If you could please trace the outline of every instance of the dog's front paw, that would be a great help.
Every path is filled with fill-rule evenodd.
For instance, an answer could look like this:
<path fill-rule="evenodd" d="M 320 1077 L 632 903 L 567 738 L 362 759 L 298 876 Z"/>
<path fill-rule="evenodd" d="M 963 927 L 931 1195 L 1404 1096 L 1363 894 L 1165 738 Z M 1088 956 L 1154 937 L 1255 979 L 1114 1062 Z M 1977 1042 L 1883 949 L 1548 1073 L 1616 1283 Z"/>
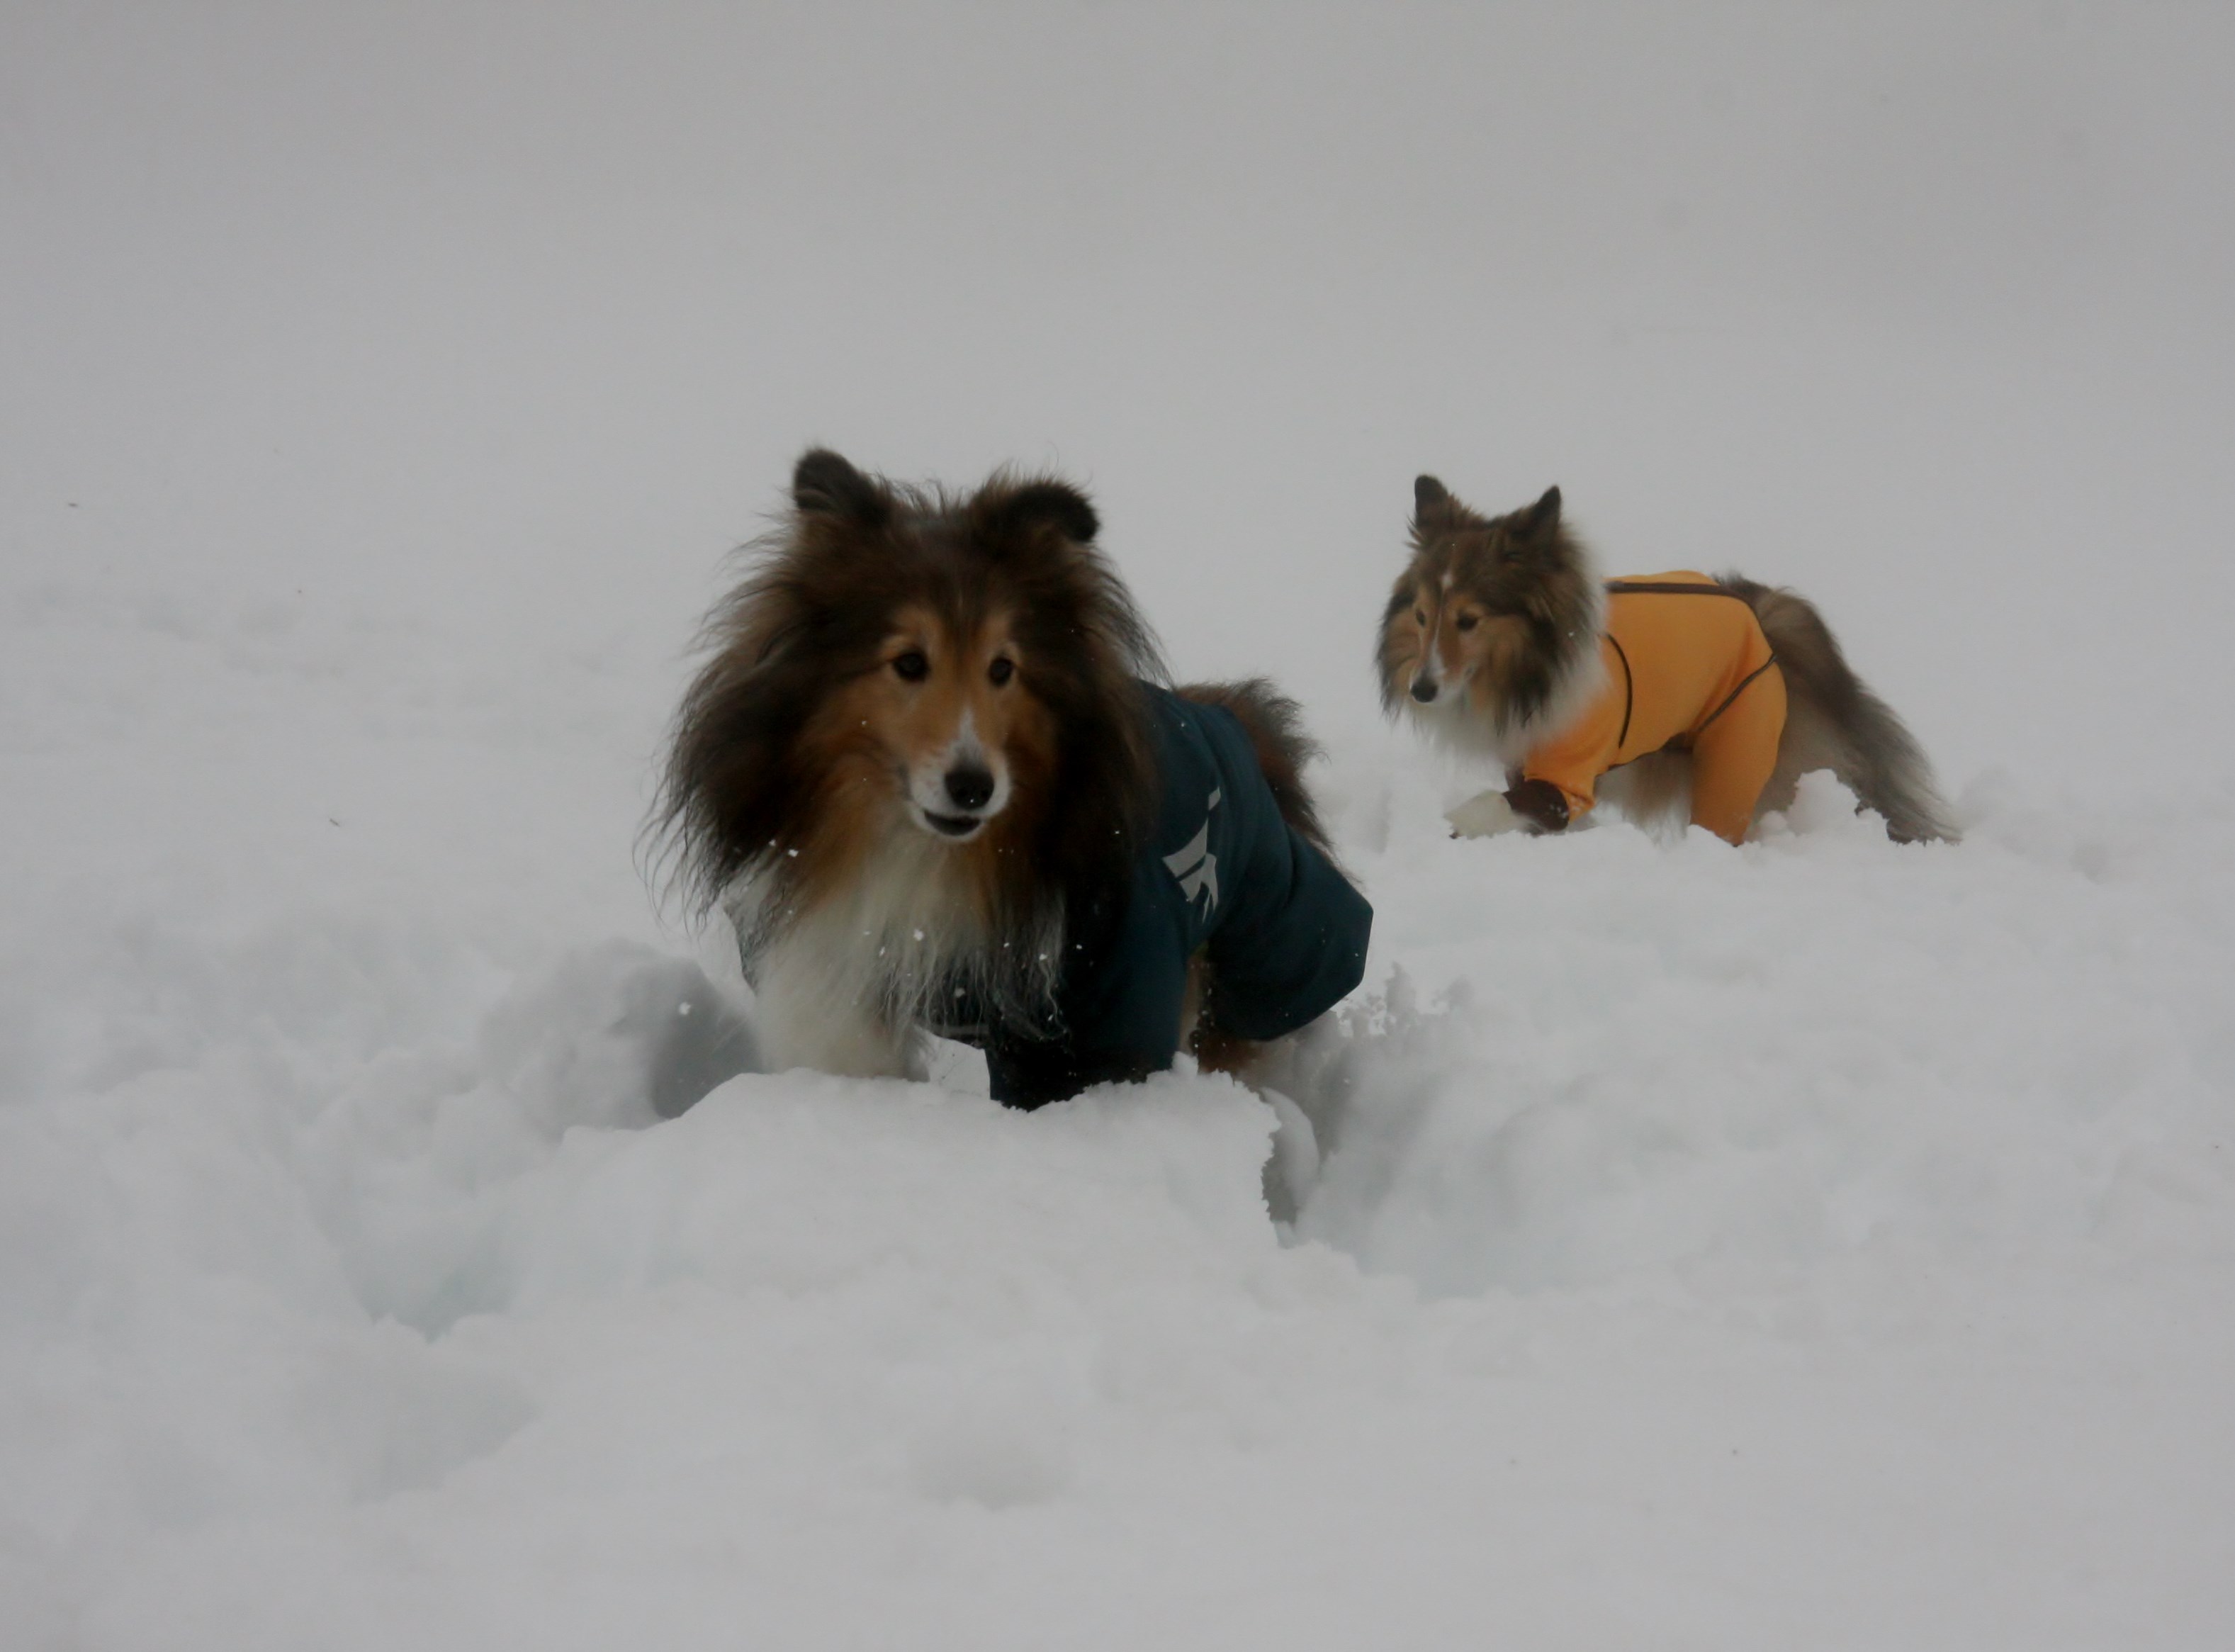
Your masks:
<path fill-rule="evenodd" d="M 1493 836 L 1523 829 L 1528 823 L 1514 810 L 1503 792 L 1485 791 L 1447 812 L 1445 817 L 1455 837 L 1471 838 Z"/>

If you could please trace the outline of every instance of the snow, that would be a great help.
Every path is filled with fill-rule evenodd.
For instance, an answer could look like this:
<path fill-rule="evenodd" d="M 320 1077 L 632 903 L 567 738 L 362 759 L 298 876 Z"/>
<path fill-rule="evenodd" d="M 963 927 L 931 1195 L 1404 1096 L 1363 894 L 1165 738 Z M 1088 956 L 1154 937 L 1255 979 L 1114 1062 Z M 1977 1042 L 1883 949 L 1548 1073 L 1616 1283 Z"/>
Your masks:
<path fill-rule="evenodd" d="M 0 1643 L 32 1649 L 735 1646 L 2217 1647 L 2235 1636 L 2235 774 L 2224 735 L 2235 413 L 2225 19 L 2200 10 L 2016 5 L 1815 13 L 1739 3 L 1699 8 L 598 10 L 14 8 L 0 23 Z M 1276 1105 L 1186 1072 L 1023 1117 L 993 1107 L 967 1056 L 921 1086 L 749 1072 L 750 1006 L 720 941 L 655 908 L 636 839 L 693 626 L 810 440 L 899 475 L 966 482 L 1013 459 L 1079 477 L 1182 675 L 1275 673 L 1332 748 L 1314 782 L 1378 917 L 1366 988 L 1288 1060 Z M 1439 811 L 1480 784 L 1380 722 L 1366 660 L 1417 469 L 1495 509 L 1553 483 L 1613 567 L 1731 566 L 1808 592 L 1939 764 L 1966 841 L 1896 847 L 1825 777 L 1747 847 L 1603 822 L 1561 841 L 1448 839 Z"/>

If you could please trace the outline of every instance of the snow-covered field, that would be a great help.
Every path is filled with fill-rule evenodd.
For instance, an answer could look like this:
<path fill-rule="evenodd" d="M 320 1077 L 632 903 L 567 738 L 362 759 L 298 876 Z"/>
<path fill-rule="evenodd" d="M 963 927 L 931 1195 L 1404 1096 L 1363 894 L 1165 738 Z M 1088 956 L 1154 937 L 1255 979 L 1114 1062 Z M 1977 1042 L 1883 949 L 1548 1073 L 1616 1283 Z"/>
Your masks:
<path fill-rule="evenodd" d="M 2235 122 L 2220 89 L 2235 24 L 2199 10 L 2068 6 L 1883 8 L 559 9 L 11 6 L 0 19 L 0 1647 L 29 1649 L 580 1647 L 2223 1648 L 2235 1623 L 2235 764 L 2229 756 Z M 1367 988 L 1283 1075 L 1317 1130 L 1320 1167 L 1266 1203 L 1271 1111 L 1228 1082 L 1180 1073 L 1020 1117 L 971 1089 L 747 1073 L 669 1119 L 678 1037 L 745 1005 L 718 939 L 660 918 L 634 842 L 693 624 L 810 439 L 897 475 L 967 482 L 1011 459 L 1078 476 L 1183 675 L 1271 670 L 1303 696 L 1333 754 L 1316 778 L 1378 919 Z M 1365 659 L 1418 469 L 1495 508 L 1554 482 L 1615 568 L 1733 565 L 1811 593 L 1938 760 L 1967 841 L 1896 848 L 1825 779 L 1746 849 L 1605 823 L 1563 841 L 1451 842 L 1438 813 L 1466 786 L 1379 721 Z"/>

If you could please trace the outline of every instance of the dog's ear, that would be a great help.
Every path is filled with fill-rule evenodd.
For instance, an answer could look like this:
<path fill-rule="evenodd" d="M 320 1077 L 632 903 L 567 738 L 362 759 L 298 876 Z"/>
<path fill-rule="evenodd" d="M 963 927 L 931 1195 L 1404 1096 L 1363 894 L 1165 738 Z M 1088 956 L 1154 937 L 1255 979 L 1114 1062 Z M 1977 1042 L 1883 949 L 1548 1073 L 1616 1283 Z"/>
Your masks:
<path fill-rule="evenodd" d="M 1513 526 L 1517 537 L 1526 540 L 1535 540 L 1548 537 L 1559 527 L 1562 512 L 1562 497 L 1560 488 L 1556 485 L 1548 489 L 1533 506 L 1516 515 Z"/>
<path fill-rule="evenodd" d="M 1451 495 L 1438 478 L 1431 475 L 1423 474 L 1416 477 L 1413 486 L 1415 500 L 1415 521 L 1423 521 L 1432 509 L 1449 502 Z"/>
<path fill-rule="evenodd" d="M 1025 482 L 1016 488 L 999 506 L 1000 519 L 1013 528 L 1024 529 L 1043 526 L 1052 528 L 1072 541 L 1083 546 L 1092 543 L 1099 531 L 1098 516 L 1086 496 L 1076 488 L 1059 481 L 1044 479 Z"/>
<path fill-rule="evenodd" d="M 883 489 L 836 452 L 817 447 L 803 455 L 795 469 L 792 482 L 793 502 L 803 515 L 831 516 L 868 525 L 881 523 L 888 513 L 890 500 Z"/>

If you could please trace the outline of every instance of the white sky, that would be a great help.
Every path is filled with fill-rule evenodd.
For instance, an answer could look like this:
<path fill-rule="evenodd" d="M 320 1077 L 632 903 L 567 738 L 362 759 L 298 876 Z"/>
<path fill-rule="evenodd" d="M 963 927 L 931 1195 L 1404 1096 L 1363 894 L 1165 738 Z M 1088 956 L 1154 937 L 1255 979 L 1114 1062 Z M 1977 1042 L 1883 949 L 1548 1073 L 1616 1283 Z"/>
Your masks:
<path fill-rule="evenodd" d="M 1495 508 L 1558 482 L 1613 572 L 1724 565 L 1808 590 L 1958 783 L 1996 763 L 2101 776 L 2107 746 L 2162 770 L 2212 745 L 2224 688 L 2235 350 L 2223 311 L 2235 258 L 2226 11 L 2144 5 L 1116 7 L 15 6 L 0 18 L 0 527 L 11 565 L 204 590 L 306 586 L 343 602 L 446 607 L 466 632 L 614 626 L 664 670 L 712 588 L 718 555 L 756 529 L 801 447 L 822 440 L 891 474 L 967 482 L 1003 460 L 1060 467 L 1095 488 L 1116 554 L 1188 675 L 1274 668 L 1335 732 L 1372 723 L 1367 644 L 1418 469 Z"/>

